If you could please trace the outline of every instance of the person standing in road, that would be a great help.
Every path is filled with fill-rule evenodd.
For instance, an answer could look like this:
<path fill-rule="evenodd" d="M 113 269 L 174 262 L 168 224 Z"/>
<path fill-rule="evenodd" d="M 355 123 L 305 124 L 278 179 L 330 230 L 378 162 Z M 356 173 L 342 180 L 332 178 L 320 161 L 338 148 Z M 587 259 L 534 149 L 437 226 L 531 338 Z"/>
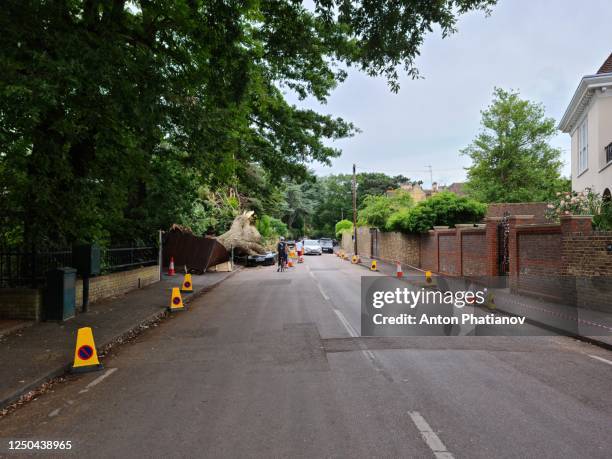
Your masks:
<path fill-rule="evenodd" d="M 302 240 L 298 240 L 296 243 L 296 249 L 298 257 L 301 257 L 303 254 L 303 244 Z"/>
<path fill-rule="evenodd" d="M 279 241 L 277 245 L 278 261 L 278 265 L 277 272 L 282 271 L 283 271 L 287 260 L 287 245 L 285 241 L 284 237 L 281 236 Z"/>

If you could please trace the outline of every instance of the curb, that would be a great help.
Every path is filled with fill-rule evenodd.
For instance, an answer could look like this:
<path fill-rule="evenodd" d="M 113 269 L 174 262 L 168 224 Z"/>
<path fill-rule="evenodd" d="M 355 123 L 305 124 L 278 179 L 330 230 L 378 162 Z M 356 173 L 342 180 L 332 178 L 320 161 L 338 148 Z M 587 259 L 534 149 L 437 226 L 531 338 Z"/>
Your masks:
<path fill-rule="evenodd" d="M 167 305 L 162 309 L 148 316 L 137 323 L 107 339 L 96 346 L 102 356 L 106 355 L 110 349 L 114 348 L 123 344 L 134 333 L 144 326 L 158 321 L 167 315 Z M 25 394 L 36 389 L 51 380 L 65 375 L 70 371 L 71 363 L 67 363 L 49 371 L 32 382 L 22 387 L 4 399 L 0 400 L 0 410 L 17 401 Z M 184 303 L 188 304 L 216 287 L 243 269 L 239 267 L 223 278 L 213 283 L 190 295 L 184 299 Z"/>

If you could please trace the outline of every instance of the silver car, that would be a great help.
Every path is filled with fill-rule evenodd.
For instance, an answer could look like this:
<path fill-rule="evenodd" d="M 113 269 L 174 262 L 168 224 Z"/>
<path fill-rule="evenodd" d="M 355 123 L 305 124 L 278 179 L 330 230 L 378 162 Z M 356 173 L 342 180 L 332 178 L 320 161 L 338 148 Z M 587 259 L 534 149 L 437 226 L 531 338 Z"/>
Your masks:
<path fill-rule="evenodd" d="M 317 240 L 306 239 L 303 241 L 304 249 L 304 254 L 307 255 L 322 255 L 322 248 L 319 241 Z"/>

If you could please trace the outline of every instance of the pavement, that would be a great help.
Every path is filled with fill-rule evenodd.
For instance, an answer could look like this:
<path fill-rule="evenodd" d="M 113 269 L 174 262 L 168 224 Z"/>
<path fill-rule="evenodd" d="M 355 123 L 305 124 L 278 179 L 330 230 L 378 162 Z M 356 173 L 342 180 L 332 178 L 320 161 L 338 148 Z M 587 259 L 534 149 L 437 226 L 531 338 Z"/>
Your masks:
<path fill-rule="evenodd" d="M 184 314 L 176 314 L 111 352 L 104 360 L 105 371 L 77 376 L 0 420 L 0 456 L 6 453 L 8 439 L 48 439 L 72 441 L 72 450 L 60 452 L 78 457 L 295 457 L 517 458 L 609 458 L 612 445 L 610 430 L 612 423 L 612 351 L 561 336 L 504 337 L 464 336 L 360 338 L 360 282 L 365 270 L 331 255 L 306 258 L 305 263 L 279 274 L 274 267 L 243 269 L 211 291 L 195 299 Z"/>
<path fill-rule="evenodd" d="M 528 321 L 533 324 L 560 333 L 566 334 L 612 350 L 612 315 L 601 311 L 569 306 L 530 296 L 511 293 L 509 288 L 489 289 L 495 299 L 495 307 L 497 311 L 518 316 L 526 316 Z M 416 278 L 424 278 L 424 270 L 406 265 L 402 265 L 404 276 L 409 277 L 408 282 Z M 377 260 L 377 268 L 379 272 L 389 276 L 395 276 L 396 267 L 394 263 Z M 373 258 L 361 257 L 359 265 L 369 269 Z M 434 278 L 439 275 L 433 273 Z M 536 330 L 536 334 L 542 333 Z"/>
<path fill-rule="evenodd" d="M 36 388 L 50 379 L 65 374 L 72 364 L 77 328 L 88 326 L 92 328 L 96 345 L 99 350 L 118 340 L 124 338 L 141 325 L 155 321 L 163 316 L 169 303 L 172 287 L 180 286 L 183 276 L 179 275 L 171 277 L 164 275 L 162 281 L 117 297 L 107 299 L 91 304 L 89 311 L 65 322 L 50 322 L 13 324 L 11 332 L 0 336 L 0 409 L 29 391 Z M 187 303 L 191 300 L 190 296 L 195 296 L 224 280 L 233 273 L 208 273 L 204 275 L 193 275 L 194 293 L 182 295 Z"/>

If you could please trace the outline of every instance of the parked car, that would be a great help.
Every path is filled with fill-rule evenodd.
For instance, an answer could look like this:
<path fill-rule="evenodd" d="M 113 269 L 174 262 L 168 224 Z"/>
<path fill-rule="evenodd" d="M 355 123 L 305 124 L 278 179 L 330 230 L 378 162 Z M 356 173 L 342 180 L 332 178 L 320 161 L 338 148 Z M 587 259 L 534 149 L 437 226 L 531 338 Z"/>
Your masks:
<path fill-rule="evenodd" d="M 306 239 L 303 241 L 304 245 L 304 254 L 307 255 L 322 255 L 322 247 L 319 241 L 317 240 L 310 239 Z"/>
<path fill-rule="evenodd" d="M 239 256 L 235 257 L 235 263 L 243 265 L 248 267 L 263 266 L 270 266 L 276 264 L 277 256 L 276 252 L 268 252 L 264 254 L 251 255 L 247 256 Z"/>
<path fill-rule="evenodd" d="M 320 240 L 320 244 L 322 248 L 322 251 L 328 253 L 333 253 L 333 243 L 332 239 L 328 238 L 321 238 Z"/>

